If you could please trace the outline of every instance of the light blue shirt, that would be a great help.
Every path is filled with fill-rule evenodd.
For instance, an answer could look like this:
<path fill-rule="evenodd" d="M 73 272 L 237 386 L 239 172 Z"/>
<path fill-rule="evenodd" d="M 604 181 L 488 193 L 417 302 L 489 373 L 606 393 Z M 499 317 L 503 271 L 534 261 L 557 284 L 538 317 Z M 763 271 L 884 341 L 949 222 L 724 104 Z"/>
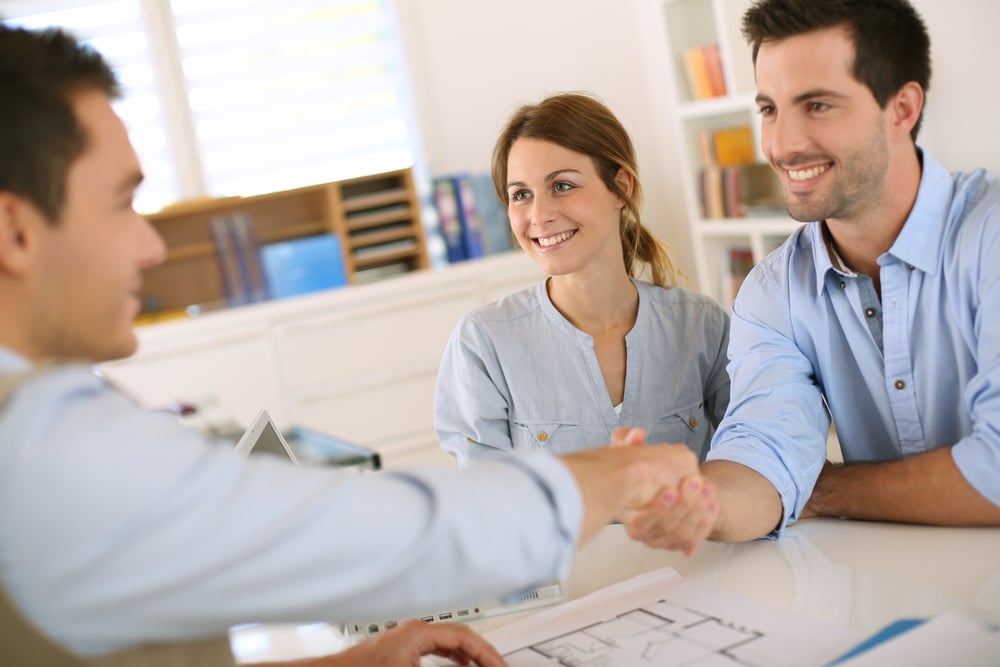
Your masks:
<path fill-rule="evenodd" d="M 434 468 L 357 475 L 324 468 L 297 468 L 277 457 L 242 457 L 230 444 L 206 442 L 197 431 L 182 427 L 172 414 L 143 411 L 83 366 L 52 368 L 19 384 L 0 413 L 0 581 L 26 617 L 61 644 L 85 655 L 101 654 L 148 641 L 169 641 L 224 634 L 230 626 L 244 622 L 350 621 L 403 616 L 487 600 L 567 575 L 582 518 L 580 492 L 565 465 L 546 454 L 505 458 L 463 473 Z M 25 361 L 0 347 L 0 376 L 26 369 Z"/>
<path fill-rule="evenodd" d="M 707 458 L 736 461 L 759 472 L 777 488 L 784 506 L 784 523 L 795 520 L 808 500 L 824 461 L 831 412 L 846 462 L 895 460 L 951 444 L 954 462 L 971 485 L 992 502 L 1000 505 L 1000 181 L 985 171 L 949 174 L 926 152 L 922 153 L 922 177 L 915 205 L 892 247 L 879 258 L 881 303 L 869 278 L 834 267 L 820 224 L 805 225 L 749 274 L 735 302 L 730 344 L 732 401 Z"/>
<path fill-rule="evenodd" d="M 728 402 L 729 380 L 725 370 L 729 318 L 714 300 L 682 288 L 664 288 L 635 280 L 639 301 L 636 322 L 625 338 L 627 356 L 624 395 L 620 418 L 611 400 L 593 347 L 593 338 L 572 326 L 549 301 L 545 282 L 463 315 L 446 346 L 438 377 L 435 404 L 435 425 L 442 447 L 456 457 L 461 464 L 502 451 L 545 450 L 564 453 L 607 444 L 618 425 L 644 427 L 648 442 L 686 443 L 702 457 Z"/>

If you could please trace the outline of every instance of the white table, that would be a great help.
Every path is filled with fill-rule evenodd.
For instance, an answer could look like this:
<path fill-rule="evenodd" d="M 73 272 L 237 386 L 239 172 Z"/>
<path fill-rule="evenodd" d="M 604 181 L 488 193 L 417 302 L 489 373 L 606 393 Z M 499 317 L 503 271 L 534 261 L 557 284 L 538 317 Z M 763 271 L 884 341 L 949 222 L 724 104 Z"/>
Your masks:
<path fill-rule="evenodd" d="M 930 617 L 945 611 L 959 611 L 985 622 L 1000 624 L 1000 528 L 941 528 L 812 518 L 789 528 L 782 540 L 733 544 L 707 543 L 690 559 L 678 553 L 650 549 L 628 539 L 621 525 L 609 525 L 579 551 L 571 574 L 563 587 L 571 599 L 640 573 L 669 565 L 686 578 L 830 623 L 847 626 L 868 634 L 901 617 Z M 232 632 L 237 659 L 247 662 L 311 656 L 342 649 L 348 642 L 328 625 L 305 626 L 255 626 Z M 491 617 L 474 623 L 481 631 L 501 626 L 532 612 Z"/>

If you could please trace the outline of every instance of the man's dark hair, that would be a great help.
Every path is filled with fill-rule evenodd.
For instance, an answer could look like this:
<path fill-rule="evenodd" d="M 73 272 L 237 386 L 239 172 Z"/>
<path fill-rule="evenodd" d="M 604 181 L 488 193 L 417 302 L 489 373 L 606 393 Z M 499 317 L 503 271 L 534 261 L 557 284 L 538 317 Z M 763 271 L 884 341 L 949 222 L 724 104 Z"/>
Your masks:
<path fill-rule="evenodd" d="M 107 63 L 95 50 L 78 42 L 74 37 L 59 29 L 32 31 L 0 24 L 0 191 L 12 192 L 32 202 L 52 223 L 58 219 L 64 203 L 66 178 L 69 167 L 86 147 L 87 137 L 70 104 L 72 94 L 84 90 L 98 90 L 115 99 L 121 94 L 116 77 Z"/>
<path fill-rule="evenodd" d="M 918 83 L 927 94 L 931 78 L 930 40 L 923 20 L 907 0 L 758 0 L 743 16 L 742 27 L 743 35 L 751 46 L 755 65 L 760 47 L 764 41 L 779 40 L 824 28 L 842 26 L 848 31 L 855 45 L 854 78 L 868 87 L 883 110 L 891 97 L 910 81 Z M 915 141 L 922 119 L 922 114 L 910 133 Z"/>

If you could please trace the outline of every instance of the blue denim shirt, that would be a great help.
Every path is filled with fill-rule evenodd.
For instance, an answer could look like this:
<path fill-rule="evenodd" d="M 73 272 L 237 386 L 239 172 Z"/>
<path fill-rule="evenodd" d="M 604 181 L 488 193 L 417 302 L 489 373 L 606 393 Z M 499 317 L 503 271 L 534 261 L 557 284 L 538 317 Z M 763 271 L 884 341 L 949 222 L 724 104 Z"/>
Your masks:
<path fill-rule="evenodd" d="M 469 460 L 511 450 L 523 451 L 541 449 L 561 454 L 607 444 L 618 425 L 644 427 L 650 443 L 686 443 L 703 459 L 715 427 L 724 413 L 729 397 L 729 380 L 725 371 L 729 316 L 710 298 L 681 288 L 664 288 L 633 280 L 639 294 L 637 320 L 626 337 L 627 360 L 624 395 L 620 418 L 613 406 L 594 350 L 592 337 L 574 327 L 550 302 L 544 282 L 464 315 L 448 342 L 439 372 L 435 402 L 435 425 L 442 447 L 465 465 Z"/>
<path fill-rule="evenodd" d="M 831 413 L 846 462 L 895 460 L 951 444 L 954 462 L 971 485 L 992 502 L 1000 505 L 1000 181 L 985 171 L 949 174 L 925 151 L 918 195 L 910 215 L 890 249 L 879 258 L 881 303 L 869 279 L 834 265 L 820 223 L 805 225 L 749 274 L 734 305 L 730 347 L 731 405 L 715 437 L 708 460 L 733 460 L 760 472 L 777 488 L 784 506 L 784 523 L 795 520 L 810 496 L 824 460 Z"/>

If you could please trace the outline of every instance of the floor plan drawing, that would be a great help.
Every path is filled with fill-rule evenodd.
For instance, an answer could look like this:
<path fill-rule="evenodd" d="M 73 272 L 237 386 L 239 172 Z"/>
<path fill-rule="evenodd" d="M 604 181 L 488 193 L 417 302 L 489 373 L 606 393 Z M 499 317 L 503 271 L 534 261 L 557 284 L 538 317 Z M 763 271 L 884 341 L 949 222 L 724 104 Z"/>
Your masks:
<path fill-rule="evenodd" d="M 827 664 L 863 638 L 859 632 L 836 624 L 813 619 L 793 611 L 755 602 L 749 598 L 685 579 L 670 568 L 649 571 L 599 589 L 549 609 L 493 629 L 484 635 L 497 649 L 511 667 L 757 667 L 815 667 Z"/>
<path fill-rule="evenodd" d="M 625 612 L 612 619 L 587 626 L 566 634 L 528 646 L 505 656 L 511 667 L 540 667 L 545 666 L 586 667 L 637 666 L 656 665 L 660 667 L 733 667 L 758 665 L 745 651 L 756 641 L 764 637 L 764 633 L 663 600 Z"/>

